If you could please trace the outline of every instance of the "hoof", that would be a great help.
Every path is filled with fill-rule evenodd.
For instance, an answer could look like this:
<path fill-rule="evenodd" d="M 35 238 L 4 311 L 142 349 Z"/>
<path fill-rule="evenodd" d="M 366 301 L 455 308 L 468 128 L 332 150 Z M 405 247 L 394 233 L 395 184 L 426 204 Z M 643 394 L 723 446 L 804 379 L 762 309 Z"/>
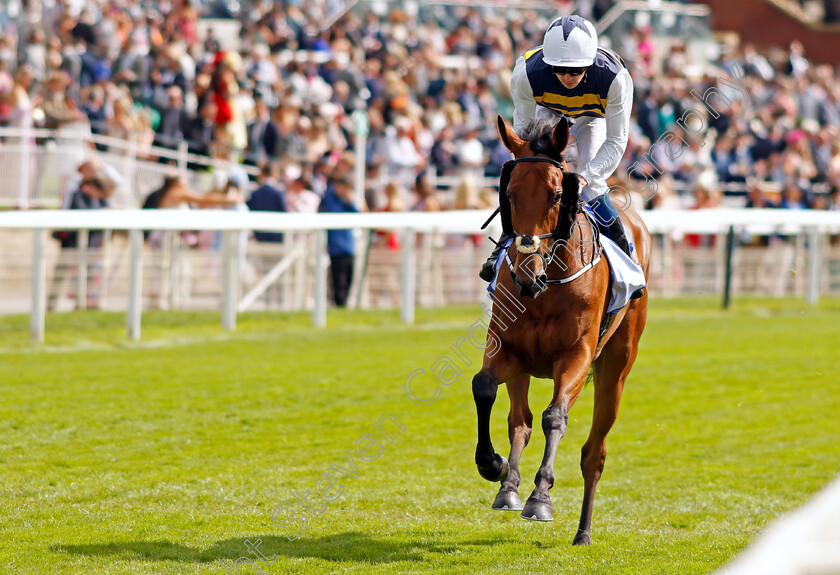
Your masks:
<path fill-rule="evenodd" d="M 537 501 L 529 498 L 525 505 L 521 515 L 523 519 L 538 521 L 553 521 L 553 509 L 550 501 L 546 502 Z"/>
<path fill-rule="evenodd" d="M 591 538 L 589 533 L 585 532 L 578 532 L 573 541 L 573 545 L 577 546 L 584 545 L 591 545 Z"/>
<path fill-rule="evenodd" d="M 500 490 L 495 499 L 492 506 L 493 510 L 499 510 L 510 511 L 523 509 L 523 505 L 517 492 L 508 490 L 509 491 Z"/>
<path fill-rule="evenodd" d="M 503 481 L 507 476 L 509 472 L 509 464 L 506 458 L 496 453 L 493 462 L 490 466 L 484 467 L 478 466 L 479 474 L 486 480 L 493 482 Z"/>

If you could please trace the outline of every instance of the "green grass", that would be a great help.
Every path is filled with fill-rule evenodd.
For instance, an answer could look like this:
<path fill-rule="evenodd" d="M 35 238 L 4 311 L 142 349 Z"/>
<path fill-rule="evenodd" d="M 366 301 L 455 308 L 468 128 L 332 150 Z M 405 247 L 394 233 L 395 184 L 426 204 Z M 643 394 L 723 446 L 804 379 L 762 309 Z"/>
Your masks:
<path fill-rule="evenodd" d="M 830 300 L 813 309 L 797 301 L 742 300 L 726 313 L 713 300 L 653 301 L 641 353 L 627 384 L 619 419 L 608 440 L 608 461 L 596 501 L 591 548 L 572 548 L 583 490 L 578 459 L 591 417 L 593 386 L 588 385 L 574 409 L 556 460 L 555 522 L 542 525 L 489 509 L 497 486 L 481 479 L 474 468 L 475 414 L 469 385 L 481 353 L 467 344 L 470 367 L 448 350 L 481 314 L 477 307 L 419 311 L 415 327 L 401 326 L 396 312 L 330 312 L 327 330 L 310 328 L 308 315 L 254 314 L 241 316 L 236 333 L 222 331 L 218 314 L 145 313 L 142 343 L 126 341 L 123 315 L 91 312 L 48 316 L 46 344 L 29 343 L 27 317 L 0 318 L 0 565 L 5 573 L 226 573 L 221 562 L 247 555 L 244 540 L 261 538 L 263 553 L 278 555 L 264 573 L 441 573 L 708 574 L 745 546 L 767 522 L 803 502 L 840 471 L 840 363 L 837 359 L 840 301 Z M 314 484 L 333 465 L 347 466 L 345 452 L 387 411 L 406 426 L 373 462 L 354 457 L 358 478 L 340 477 L 343 493 L 293 542 L 271 520 L 271 510 Z M 464 371 L 429 407 L 409 402 L 403 390 L 405 377 L 447 353 Z M 529 494 L 544 444 L 538 428 L 523 458 L 523 498 Z M 506 453 L 506 395 L 501 392 L 493 417 L 494 444 Z M 551 383 L 541 379 L 532 385 L 531 406 L 537 415 L 547 404 Z M 415 393 L 429 395 L 434 387 L 428 375 L 416 379 Z"/>

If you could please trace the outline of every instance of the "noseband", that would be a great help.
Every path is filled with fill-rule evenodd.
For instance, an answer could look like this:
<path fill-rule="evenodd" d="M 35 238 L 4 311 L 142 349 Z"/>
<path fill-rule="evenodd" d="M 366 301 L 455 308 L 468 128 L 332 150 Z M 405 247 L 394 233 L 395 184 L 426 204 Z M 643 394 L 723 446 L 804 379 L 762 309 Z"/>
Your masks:
<path fill-rule="evenodd" d="M 513 225 L 510 209 L 510 198 L 507 189 L 513 169 L 519 163 L 548 163 L 564 171 L 564 164 L 549 157 L 533 156 L 525 156 L 507 161 L 503 164 L 501 173 L 499 194 L 500 198 L 500 210 L 502 217 L 504 231 L 509 235 L 513 235 L 513 242 L 518 252 L 525 254 L 539 253 L 542 258 L 546 267 L 556 256 L 556 250 L 569 238 L 563 238 L 561 230 L 562 218 L 559 217 L 553 232 L 532 236 L 522 234 L 516 231 Z M 594 233 L 592 258 L 590 262 L 577 272 L 565 278 L 545 280 L 545 284 L 550 285 L 564 284 L 573 281 L 594 267 L 601 259 L 598 227 L 589 214 L 584 211 Z M 515 272 L 513 263 L 510 257 L 509 243 L 505 250 L 505 259 L 513 276 Z M 551 238 L 551 248 L 542 249 L 542 240 Z M 561 195 L 562 189 L 555 192 L 555 198 Z"/>

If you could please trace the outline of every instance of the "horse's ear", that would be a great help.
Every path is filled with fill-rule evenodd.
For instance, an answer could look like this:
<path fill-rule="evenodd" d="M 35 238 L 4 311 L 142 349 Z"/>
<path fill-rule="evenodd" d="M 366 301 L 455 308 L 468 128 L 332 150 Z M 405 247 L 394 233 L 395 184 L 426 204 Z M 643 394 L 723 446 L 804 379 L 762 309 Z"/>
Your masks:
<path fill-rule="evenodd" d="M 507 149 L 516 155 L 519 150 L 523 147 L 524 143 L 512 129 L 511 130 L 500 114 L 497 118 L 498 130 L 503 143 Z"/>
<path fill-rule="evenodd" d="M 552 145 L 558 154 L 562 154 L 568 144 L 570 128 L 567 118 L 564 115 L 557 124 L 552 135 Z"/>

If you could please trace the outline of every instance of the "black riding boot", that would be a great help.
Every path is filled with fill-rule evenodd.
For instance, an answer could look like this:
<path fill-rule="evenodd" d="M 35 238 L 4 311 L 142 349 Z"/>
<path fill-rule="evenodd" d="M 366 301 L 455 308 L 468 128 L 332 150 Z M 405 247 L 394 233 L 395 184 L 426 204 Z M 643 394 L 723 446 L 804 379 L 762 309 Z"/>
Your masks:
<path fill-rule="evenodd" d="M 625 231 L 624 227 L 619 218 L 617 218 L 607 226 L 601 225 L 602 229 L 607 236 L 633 260 L 633 257 L 630 244 Z"/>
<path fill-rule="evenodd" d="M 617 212 L 609 201 L 604 201 L 602 197 L 588 203 L 597 217 L 595 218 L 602 232 L 618 246 L 632 260 L 633 258 L 631 245 L 627 236 L 623 225 Z M 643 294 L 643 288 L 636 291 L 631 295 L 631 299 L 639 299 Z"/>
<path fill-rule="evenodd" d="M 495 265 L 500 251 L 505 243 L 511 236 L 502 234 L 491 255 L 482 266 L 479 277 L 488 283 L 492 282 L 495 276 Z"/>

